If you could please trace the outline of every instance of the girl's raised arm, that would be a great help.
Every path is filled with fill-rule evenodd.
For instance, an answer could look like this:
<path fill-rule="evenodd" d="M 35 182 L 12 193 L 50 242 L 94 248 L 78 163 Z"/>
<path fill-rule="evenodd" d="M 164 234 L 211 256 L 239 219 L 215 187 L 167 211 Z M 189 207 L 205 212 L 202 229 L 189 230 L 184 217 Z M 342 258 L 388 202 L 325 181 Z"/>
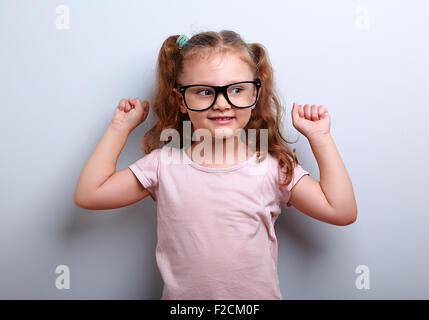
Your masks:
<path fill-rule="evenodd" d="M 357 218 L 357 206 L 351 180 L 330 133 L 330 116 L 325 106 L 319 106 L 306 104 L 305 106 L 298 105 L 294 102 L 292 112 L 293 124 L 297 130 L 307 137 L 309 141 L 319 167 L 320 175 L 320 182 L 309 177 L 304 177 L 300 179 L 292 189 L 289 203 L 304 213 L 312 217 L 325 222 L 336 225 L 347 225 L 353 223 Z"/>
<path fill-rule="evenodd" d="M 124 146 L 130 132 L 142 122 L 146 119 L 149 109 L 149 102 L 137 99 L 122 99 L 115 111 L 113 118 L 103 136 L 84 166 L 78 180 L 74 195 L 74 201 L 76 205 L 83 208 L 93 210 L 101 210 L 119 208 L 136 202 L 146 197 L 149 193 L 141 184 L 129 168 L 124 169 L 116 172 L 116 165 L 118 157 Z"/>

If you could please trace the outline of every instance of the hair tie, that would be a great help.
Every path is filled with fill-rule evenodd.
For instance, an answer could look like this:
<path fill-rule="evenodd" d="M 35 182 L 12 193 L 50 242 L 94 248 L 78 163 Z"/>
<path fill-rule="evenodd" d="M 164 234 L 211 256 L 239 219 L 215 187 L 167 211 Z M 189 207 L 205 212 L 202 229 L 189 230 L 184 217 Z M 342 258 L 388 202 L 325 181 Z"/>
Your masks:
<path fill-rule="evenodd" d="M 186 35 L 182 34 L 184 35 L 181 35 L 177 38 L 176 43 L 178 43 L 180 49 L 184 47 L 188 41 L 189 40 Z"/>

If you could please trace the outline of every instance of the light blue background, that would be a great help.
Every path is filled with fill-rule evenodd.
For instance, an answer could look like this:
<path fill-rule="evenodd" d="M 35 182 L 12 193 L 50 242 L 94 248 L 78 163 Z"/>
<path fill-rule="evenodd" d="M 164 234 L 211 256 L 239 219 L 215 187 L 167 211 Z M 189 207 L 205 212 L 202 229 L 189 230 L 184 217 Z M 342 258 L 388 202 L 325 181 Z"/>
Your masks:
<path fill-rule="evenodd" d="M 315 179 L 319 179 L 318 166 L 307 140 L 292 126 L 290 112 L 292 103 L 325 105 L 331 114 L 331 133 L 352 180 L 358 207 L 358 219 L 354 224 L 343 227 L 330 225 L 311 218 L 293 208 L 284 209 L 276 224 L 279 247 L 279 276 L 284 299 L 429 299 L 429 213 L 427 201 L 428 166 L 429 72 L 428 20 L 429 4 L 425 1 L 273 1 L 240 1 L 218 0 L 216 4 L 198 1 L 32 1 L 0 0 L 0 84 L 2 155 L 1 159 L 0 256 L 0 299 L 160 299 L 162 282 L 155 260 L 156 232 L 156 205 L 150 197 L 129 207 L 103 211 L 83 210 L 73 203 L 73 194 L 81 169 L 103 134 L 120 99 L 130 97 L 147 99 L 153 86 L 156 57 L 162 42 L 170 35 L 203 31 L 229 29 L 236 31 L 248 42 L 260 42 L 268 49 L 278 89 L 286 109 L 285 118 L 286 138 L 299 141 L 290 148 L 296 148 L 299 160 Z M 151 116 L 131 134 L 119 158 L 117 169 L 122 169 L 143 156 L 139 146 L 141 138 L 154 122 Z M 70 290 L 58 290 L 55 286 L 55 267 L 62 264 L 70 266 Z M 370 289 L 358 290 L 355 285 L 357 265 L 367 265 L 370 270 Z M 70 8 L 70 30 L 56 29 L 56 7 L 64 4 Z M 370 29 L 361 29 L 357 24 L 359 5 L 368 5 Z"/>

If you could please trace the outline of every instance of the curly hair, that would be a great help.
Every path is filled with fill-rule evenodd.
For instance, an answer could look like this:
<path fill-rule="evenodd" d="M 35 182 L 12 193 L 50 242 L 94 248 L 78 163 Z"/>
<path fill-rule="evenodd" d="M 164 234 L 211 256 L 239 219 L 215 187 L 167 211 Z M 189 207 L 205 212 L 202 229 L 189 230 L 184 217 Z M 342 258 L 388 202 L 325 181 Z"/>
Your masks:
<path fill-rule="evenodd" d="M 224 53 L 230 51 L 238 53 L 253 69 L 257 78 L 261 79 L 262 85 L 256 106 L 252 111 L 249 121 L 244 129 L 256 129 L 255 149 L 259 158 L 262 153 L 262 159 L 265 159 L 268 152 L 279 161 L 280 172 L 284 173 L 284 181 L 277 181 L 278 186 L 284 186 L 290 183 L 292 179 L 293 168 L 299 163 L 296 154 L 296 150 L 291 151 L 288 144 L 297 142 L 287 141 L 282 134 L 282 108 L 273 83 L 273 71 L 265 47 L 259 43 L 246 43 L 237 32 L 226 30 L 218 32 L 210 31 L 197 33 L 191 37 L 183 48 L 179 48 L 176 41 L 179 35 L 169 36 L 163 43 L 158 54 L 155 86 L 151 96 L 151 104 L 155 119 L 155 125 L 143 135 L 142 148 L 145 154 L 149 154 L 153 150 L 169 142 L 160 140 L 162 131 L 166 129 L 176 129 L 180 135 L 180 144 L 182 148 L 184 121 L 190 121 L 189 114 L 180 112 L 176 93 L 173 89 L 178 87 L 177 80 L 182 71 L 184 59 L 191 59 L 196 56 L 213 53 Z M 268 129 L 268 151 L 264 149 L 259 143 L 260 137 L 259 129 Z"/>

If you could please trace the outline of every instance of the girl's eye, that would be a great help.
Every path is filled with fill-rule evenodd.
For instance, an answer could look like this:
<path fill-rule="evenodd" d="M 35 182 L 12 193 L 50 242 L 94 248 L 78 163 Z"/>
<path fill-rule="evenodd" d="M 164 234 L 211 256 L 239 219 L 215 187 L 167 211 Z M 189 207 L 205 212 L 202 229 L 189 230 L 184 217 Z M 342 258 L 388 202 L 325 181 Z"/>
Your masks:
<path fill-rule="evenodd" d="M 237 87 L 234 88 L 230 91 L 234 91 L 231 93 L 239 93 L 243 90 L 241 89 L 243 88 Z M 234 92 L 235 91 L 232 90 L 239 90 Z"/>
<path fill-rule="evenodd" d="M 196 93 L 203 95 L 207 95 L 211 94 L 210 90 L 206 89 L 201 89 L 203 90 L 200 90 Z M 205 94 L 200 94 L 203 93 Z"/>

